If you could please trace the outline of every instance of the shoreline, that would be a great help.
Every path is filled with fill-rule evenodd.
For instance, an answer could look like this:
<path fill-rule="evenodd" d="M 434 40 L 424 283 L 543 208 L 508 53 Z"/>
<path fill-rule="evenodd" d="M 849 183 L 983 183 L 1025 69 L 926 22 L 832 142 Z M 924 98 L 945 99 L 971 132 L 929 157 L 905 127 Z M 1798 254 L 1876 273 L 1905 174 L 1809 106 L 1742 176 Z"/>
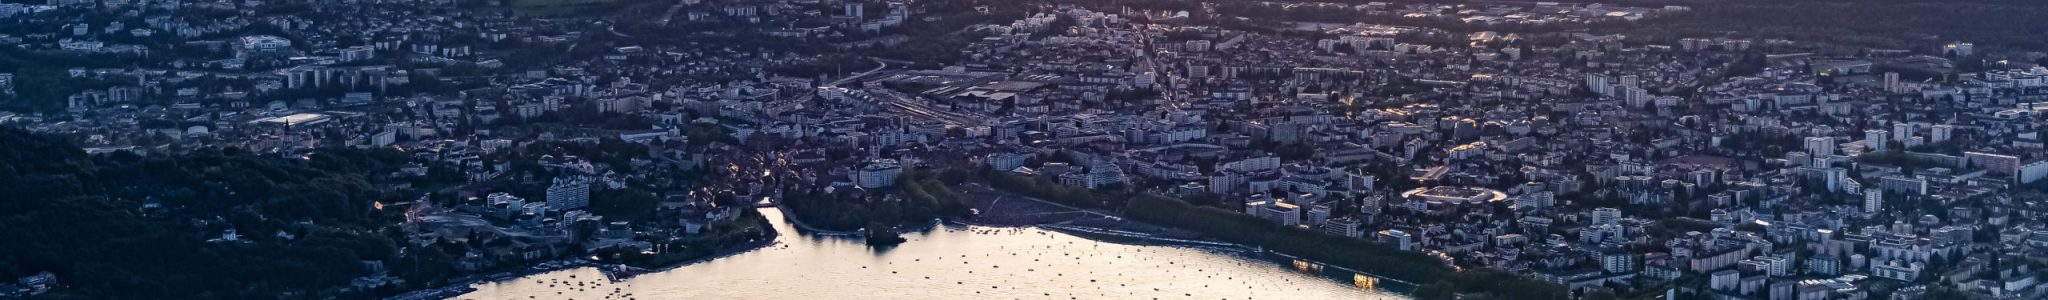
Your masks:
<path fill-rule="evenodd" d="M 1194 248 L 1247 252 L 1256 252 L 1263 251 L 1255 247 L 1239 244 L 1216 241 L 1180 239 L 1153 236 L 1148 234 L 1096 227 L 1072 225 L 1042 224 L 1033 227 L 1080 237 L 1085 239 L 1124 244 L 1146 246 L 1160 246 Z M 1117 241 L 1113 239 L 1128 239 L 1137 241 L 1125 243 Z"/>
<path fill-rule="evenodd" d="M 762 240 L 724 248 L 703 257 L 695 258 L 651 269 L 629 266 L 621 264 L 600 264 L 600 270 L 611 280 L 615 282 L 626 280 L 640 275 L 670 271 L 679 268 L 754 251 L 781 243 L 781 233 L 771 227 L 768 230 L 767 238 Z M 603 266 L 611 266 L 620 270 L 606 270 Z"/>
<path fill-rule="evenodd" d="M 1121 225 L 1087 224 L 1078 224 L 1071 219 L 1067 222 L 1054 222 L 1050 220 L 1039 220 L 1030 224 L 986 223 L 961 220 L 962 224 L 1008 228 L 1021 227 L 1034 227 L 1063 233 L 1086 239 L 1115 243 L 1150 246 L 1185 247 L 1214 250 L 1251 252 L 1274 255 L 1290 259 L 1314 262 L 1326 266 L 1391 282 L 1417 286 L 1422 284 L 1392 278 L 1378 274 L 1266 249 L 1257 246 L 1219 241 L 1200 233 L 1187 237 L 1163 237 L 1158 235 L 1165 233 L 1150 233 L 1127 230 L 1135 227 L 1179 231 L 1186 231 L 1186 229 L 1132 220 L 1119 215 L 1077 208 L 1046 200 L 983 186 L 974 186 L 983 188 L 977 192 L 988 193 L 997 197 L 976 206 L 992 206 L 994 202 L 1013 197 L 1028 200 L 1040 206 L 1026 208 L 1044 209 L 1048 207 L 1066 209 L 1062 213 L 1096 214 L 1114 218 Z M 1136 240 L 1127 242 L 1118 239 Z"/>
<path fill-rule="evenodd" d="M 487 275 L 471 275 L 460 277 L 440 287 L 420 289 L 381 299 L 392 300 L 448 299 L 460 295 L 476 291 L 472 286 L 478 283 L 487 282 L 499 282 L 532 275 L 584 267 L 600 267 L 600 264 L 579 258 L 554 260 L 536 264 L 520 271 L 510 271 Z M 560 262 L 559 266 L 549 265 Z"/>
<path fill-rule="evenodd" d="M 991 223 L 979 222 L 965 218 L 942 218 L 916 228 L 898 228 L 898 233 L 919 233 L 938 229 L 942 226 L 956 226 L 998 228 L 1035 228 L 1099 242 L 1138 246 L 1186 248 L 1249 255 L 1273 255 L 1282 258 L 1314 262 L 1329 268 L 1371 277 L 1384 281 L 1414 286 L 1418 284 L 1279 252 L 1248 245 L 1210 240 L 1205 237 L 1190 239 L 1163 237 L 1148 233 L 1120 230 L 1113 226 L 1058 224 L 1046 222 L 1031 224 Z M 437 288 L 419 290 L 384 299 L 446 299 L 476 291 L 474 285 L 486 282 L 504 282 L 518 278 L 552 272 L 587 267 L 595 268 L 613 282 L 624 281 L 641 275 L 670 271 L 684 267 L 755 251 L 783 243 L 784 233 L 769 225 L 768 237 L 759 241 L 728 247 L 709 255 L 651 269 L 628 266 L 621 264 L 602 264 L 579 258 L 550 261 L 534 265 L 527 270 L 486 275 L 465 276 L 474 277 Z M 789 225 L 800 231 L 797 235 L 814 235 L 823 237 L 852 238 L 859 233 L 807 229 L 791 216 L 784 215 Z M 1124 221 L 1165 228 L 1169 227 L 1133 221 Z"/>
<path fill-rule="evenodd" d="M 806 223 L 789 210 L 784 207 L 784 203 L 776 202 L 774 208 L 781 212 L 784 220 L 797 230 L 804 231 L 809 234 L 825 236 L 835 236 L 858 237 L 862 235 L 859 232 L 851 231 L 845 231 L 827 230 L 814 227 Z"/>
<path fill-rule="evenodd" d="M 1122 231 L 1113 229 L 1090 226 L 1045 224 L 1033 226 L 1086 239 L 1110 243 L 1144 246 L 1177 247 L 1254 254 L 1273 255 L 1289 259 L 1314 262 L 1325 267 L 1367 276 L 1386 281 L 1420 287 L 1420 284 L 1311 259 L 1243 244 L 1204 240 L 1190 240 L 1149 236 L 1148 234 Z M 1118 241 L 1108 237 L 1139 240 L 1135 242 Z"/>
<path fill-rule="evenodd" d="M 506 282 L 514 279 L 541 274 L 586 267 L 595 268 L 612 282 L 627 280 L 640 275 L 669 271 L 682 267 L 762 249 L 780 243 L 781 233 L 772 226 L 767 226 L 767 238 L 752 242 L 720 249 L 707 256 L 687 260 L 651 269 L 635 267 L 617 263 L 609 264 L 599 263 L 581 258 L 571 258 L 546 261 L 529 266 L 524 270 L 503 272 L 486 275 L 474 275 L 464 276 L 439 287 L 421 289 L 383 298 L 387 300 L 407 300 L 448 299 L 478 290 L 472 286 L 482 283 Z"/>
<path fill-rule="evenodd" d="M 1400 280 L 1372 273 L 1332 264 L 1274 251 L 1262 251 L 1262 253 L 1280 256 L 1291 259 L 1315 262 L 1326 268 L 1333 268 L 1344 271 L 1373 277 L 1379 280 L 1405 284 L 1420 287 L 1422 284 Z"/>
<path fill-rule="evenodd" d="M 1317 263 L 1324 267 L 1372 277 L 1378 280 L 1418 287 L 1422 284 L 1411 282 L 1302 257 L 1243 244 L 1209 240 L 1191 240 L 1151 236 L 1145 233 L 1131 232 L 1094 226 L 1047 224 L 1020 226 L 986 226 L 964 221 L 960 224 L 972 226 L 1015 228 L 1020 227 L 1033 227 L 1095 241 L 1118 244 L 1140 246 L 1187 248 L 1247 254 L 1272 255 L 1293 260 L 1299 260 Z"/>

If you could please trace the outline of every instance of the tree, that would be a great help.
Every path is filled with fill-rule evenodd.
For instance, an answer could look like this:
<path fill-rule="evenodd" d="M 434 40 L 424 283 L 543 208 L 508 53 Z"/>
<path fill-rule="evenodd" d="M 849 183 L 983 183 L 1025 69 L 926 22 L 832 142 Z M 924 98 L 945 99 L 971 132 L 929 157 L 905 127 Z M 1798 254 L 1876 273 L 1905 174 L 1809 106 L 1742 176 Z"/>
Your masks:
<path fill-rule="evenodd" d="M 603 189 L 594 191 L 591 196 L 588 211 L 595 215 L 604 216 L 607 220 L 640 221 L 652 216 L 659 206 L 660 200 L 653 193 L 637 189 L 628 188 L 624 189 Z"/>

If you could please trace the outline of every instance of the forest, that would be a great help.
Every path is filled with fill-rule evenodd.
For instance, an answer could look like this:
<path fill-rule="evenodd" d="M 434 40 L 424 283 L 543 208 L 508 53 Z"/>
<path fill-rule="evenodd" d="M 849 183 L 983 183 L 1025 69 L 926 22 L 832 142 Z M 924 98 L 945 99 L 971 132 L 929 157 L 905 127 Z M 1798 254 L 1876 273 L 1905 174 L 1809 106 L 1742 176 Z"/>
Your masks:
<path fill-rule="evenodd" d="M 340 297 L 376 292 L 346 290 L 352 279 L 372 274 L 370 261 L 382 262 L 392 275 L 420 284 L 435 281 L 450 273 L 448 257 L 437 251 L 402 252 L 404 237 L 396 228 L 401 212 L 378 208 L 404 198 L 372 182 L 406 157 L 388 150 L 322 150 L 303 157 L 286 158 L 231 149 L 205 149 L 186 154 L 142 156 L 127 152 L 91 156 L 63 141 L 11 128 L 0 128 L 0 195 L 0 237 L 0 278 L 10 279 L 41 272 L 52 272 L 64 287 L 52 292 L 53 298 L 178 299 L 307 298 Z"/>
<path fill-rule="evenodd" d="M 950 187 L 966 176 L 955 174 L 963 171 L 946 171 L 919 168 L 905 171 L 894 186 L 869 193 L 839 191 L 827 192 L 822 189 L 802 189 L 786 191 L 783 200 L 792 217 L 824 230 L 851 231 L 873 227 L 888 227 L 923 224 L 937 218 L 966 216 L 968 208 L 960 199 L 961 195 Z"/>

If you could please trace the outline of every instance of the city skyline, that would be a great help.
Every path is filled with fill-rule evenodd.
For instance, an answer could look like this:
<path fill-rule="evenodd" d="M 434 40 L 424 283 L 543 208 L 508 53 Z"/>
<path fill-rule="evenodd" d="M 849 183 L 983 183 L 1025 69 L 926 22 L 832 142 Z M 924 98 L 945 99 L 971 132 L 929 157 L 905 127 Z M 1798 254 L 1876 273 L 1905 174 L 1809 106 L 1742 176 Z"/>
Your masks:
<path fill-rule="evenodd" d="M 1607 299 L 2036 299 L 2048 294 L 2048 180 L 2048 4 L 2026 0 L 1617 0 L 1611 1 L 899 0 L 50 0 L 0 2 L 0 196 L 0 248 L 0 299 L 205 299 L 814 298 L 818 297 L 1116 299 L 1172 298 Z"/>

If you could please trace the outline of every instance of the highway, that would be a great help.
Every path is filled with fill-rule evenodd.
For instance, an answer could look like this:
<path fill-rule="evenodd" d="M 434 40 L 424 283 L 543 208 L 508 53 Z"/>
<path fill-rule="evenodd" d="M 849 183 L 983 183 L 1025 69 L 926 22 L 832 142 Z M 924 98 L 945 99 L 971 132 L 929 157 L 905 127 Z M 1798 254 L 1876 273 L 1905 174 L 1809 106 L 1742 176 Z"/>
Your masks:
<path fill-rule="evenodd" d="M 889 67 L 889 61 L 877 58 L 871 58 L 869 59 L 878 63 L 877 67 L 848 76 L 819 86 L 820 87 L 835 87 L 840 86 L 881 71 Z M 816 97 L 816 91 L 811 91 L 800 95 L 799 97 L 775 105 L 774 109 L 779 111 L 792 110 L 794 106 L 802 105 L 809 102 Z"/>
<path fill-rule="evenodd" d="M 914 96 L 907 95 L 881 87 L 860 87 L 863 91 L 880 100 L 886 101 L 884 104 L 889 108 L 903 114 L 935 120 L 954 126 L 972 126 L 981 125 L 984 117 L 970 115 L 932 108 L 916 100 Z M 820 87 L 839 87 L 878 74 L 889 67 L 891 61 L 878 58 L 869 58 L 878 63 L 878 67 L 826 83 Z M 805 103 L 815 97 L 815 93 L 808 93 L 791 103 Z"/>
<path fill-rule="evenodd" d="M 857 73 L 853 75 L 830 82 L 825 86 L 832 86 L 834 87 L 846 84 L 858 79 L 866 77 L 886 69 L 890 66 L 890 61 L 878 58 L 868 58 L 878 64 L 878 66 L 872 69 Z"/>

